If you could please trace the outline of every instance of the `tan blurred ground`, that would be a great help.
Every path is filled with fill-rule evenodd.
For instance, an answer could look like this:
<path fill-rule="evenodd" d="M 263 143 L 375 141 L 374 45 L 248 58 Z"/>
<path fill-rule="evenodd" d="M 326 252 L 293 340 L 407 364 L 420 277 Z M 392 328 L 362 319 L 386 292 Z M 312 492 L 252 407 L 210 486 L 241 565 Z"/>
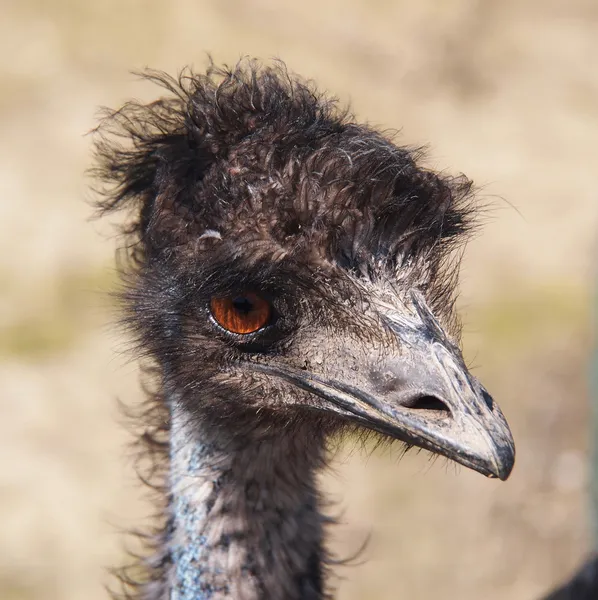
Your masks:
<path fill-rule="evenodd" d="M 89 164 L 89 140 L 82 135 L 93 126 L 98 104 L 117 105 L 130 96 L 151 98 L 154 91 L 128 74 L 148 65 L 174 72 L 187 64 L 203 67 L 206 51 L 231 63 L 243 54 L 283 58 L 291 68 L 350 100 L 360 119 L 401 129 L 405 144 L 430 143 L 430 165 L 469 174 L 496 205 L 483 234 L 470 246 L 464 270 L 465 351 L 510 418 L 518 444 L 518 463 L 513 477 L 503 485 L 419 454 L 397 463 L 395 456 L 350 454 L 325 481 L 345 512 L 332 544 L 341 555 L 350 555 L 371 532 L 365 563 L 338 571 L 340 599 L 532 599 L 574 567 L 589 543 L 585 510 L 586 460 L 586 365 L 589 346 L 589 301 L 598 217 L 596 150 L 598 143 L 598 4 L 593 0 L 420 0 L 324 1 L 226 0 L 215 1 L 101 0 L 94 2 L 0 0 L 0 506 L 0 597 L 4 600 L 93 600 L 105 598 L 103 567 L 121 564 L 124 554 L 119 527 L 140 524 L 144 511 L 124 447 L 127 437 L 119 424 L 115 397 L 132 402 L 139 397 L 135 367 L 122 357 L 123 342 L 110 324 L 111 307 L 102 294 L 113 286 L 113 240 L 108 227 L 90 222 L 84 171 Z"/>

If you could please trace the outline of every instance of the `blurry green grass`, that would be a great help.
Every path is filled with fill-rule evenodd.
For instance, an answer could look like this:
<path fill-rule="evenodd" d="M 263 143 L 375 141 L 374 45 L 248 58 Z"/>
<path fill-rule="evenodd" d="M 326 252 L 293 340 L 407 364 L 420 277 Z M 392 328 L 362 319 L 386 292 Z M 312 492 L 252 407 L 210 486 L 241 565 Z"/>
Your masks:
<path fill-rule="evenodd" d="M 0 578 L 0 597 L 3 600 L 32 600 L 36 598 L 40 598 L 39 591 L 25 585 L 12 580 L 4 580 Z"/>
<path fill-rule="evenodd" d="M 580 343 L 588 343 L 591 318 L 591 298 L 586 289 L 562 286 L 557 284 L 521 289 L 507 289 L 503 295 L 495 297 L 491 302 L 464 310 L 466 318 L 464 330 L 464 348 L 466 353 L 474 338 L 477 346 L 493 348 L 493 355 L 508 355 L 514 351 L 528 351 L 543 345 L 556 336 L 568 336 L 578 339 Z"/>
<path fill-rule="evenodd" d="M 0 357 L 14 357 L 22 359 L 39 359 L 68 351 L 83 337 L 93 331 L 95 318 L 105 314 L 114 302 L 111 292 L 117 288 L 117 274 L 113 268 L 104 268 L 89 272 L 72 272 L 46 283 L 41 283 L 35 299 L 28 298 L 23 301 L 24 311 L 10 322 L 0 327 Z M 2 288 L 8 287 L 0 284 Z"/>

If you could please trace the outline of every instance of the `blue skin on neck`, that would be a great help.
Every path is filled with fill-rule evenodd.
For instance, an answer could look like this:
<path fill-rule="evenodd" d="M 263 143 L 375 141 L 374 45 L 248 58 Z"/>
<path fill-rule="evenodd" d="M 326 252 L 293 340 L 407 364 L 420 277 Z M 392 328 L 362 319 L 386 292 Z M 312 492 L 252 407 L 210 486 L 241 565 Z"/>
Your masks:
<path fill-rule="evenodd" d="M 232 574 L 228 572 L 230 555 L 229 536 L 223 535 L 216 521 L 216 529 L 207 527 L 209 520 L 214 518 L 211 510 L 225 486 L 230 485 L 229 494 L 239 485 L 238 493 L 246 494 L 243 468 L 233 476 L 228 455 L 222 453 L 213 442 L 207 440 L 182 412 L 173 407 L 171 424 L 170 467 L 172 531 L 169 545 L 172 568 L 169 578 L 170 593 L 169 600 L 207 600 L 238 597 L 238 585 L 242 586 L 252 599 L 288 597 L 289 585 L 296 588 L 292 598 L 311 600 L 322 599 L 321 549 L 322 521 L 317 511 L 317 504 L 311 481 L 313 477 L 309 460 L 304 462 L 298 476 L 306 484 L 289 505 L 289 495 L 284 493 L 278 501 L 274 489 L 268 497 L 274 504 L 271 511 L 258 511 L 260 520 L 267 514 L 270 518 L 263 527 L 277 530 L 272 537 L 261 537 L 260 525 L 251 517 L 246 525 L 255 527 L 249 534 L 253 540 L 248 548 L 241 551 L 244 560 L 252 564 L 236 564 L 235 580 L 230 580 Z M 260 572 L 252 571 L 254 555 L 260 549 L 259 541 L 256 548 L 256 536 L 267 544 L 260 547 L 267 555 L 282 557 Z M 277 456 L 277 448 L 259 443 L 254 450 L 268 463 L 272 456 Z M 280 510 L 288 511 L 288 527 L 281 527 Z M 252 455 L 247 460 L 259 460 L 260 456 Z M 300 556 L 293 565 L 291 559 Z"/>
<path fill-rule="evenodd" d="M 210 574 L 205 566 L 209 551 L 206 538 L 201 532 L 207 515 L 207 510 L 205 506 L 194 504 L 190 498 L 190 494 L 183 492 L 179 494 L 175 494 L 172 507 L 174 522 L 175 538 L 171 546 L 171 555 L 174 567 L 174 579 L 171 592 L 171 600 L 208 600 L 213 597 L 215 591 L 212 586 L 209 579 Z M 178 473 L 171 473 L 173 487 L 177 488 L 177 483 L 184 477 L 198 477 L 201 471 L 205 472 L 205 462 L 208 449 L 200 444 L 195 444 L 190 453 L 189 459 L 185 465 L 181 465 L 181 459 L 177 457 Z M 172 443 L 172 460 L 177 449 L 177 445 Z"/>

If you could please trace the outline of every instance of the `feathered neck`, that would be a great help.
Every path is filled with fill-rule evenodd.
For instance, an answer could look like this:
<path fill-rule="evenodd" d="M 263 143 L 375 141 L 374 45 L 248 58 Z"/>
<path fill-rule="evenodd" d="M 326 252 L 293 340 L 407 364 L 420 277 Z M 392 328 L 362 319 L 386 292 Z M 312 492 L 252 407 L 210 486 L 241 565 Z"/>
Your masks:
<path fill-rule="evenodd" d="M 170 399 L 171 415 L 171 439 L 170 504 L 171 532 L 168 543 L 172 567 L 168 575 L 171 600 L 265 600 L 269 599 L 318 600 L 324 597 L 321 571 L 323 562 L 322 533 L 324 518 L 318 513 L 318 499 L 315 487 L 315 473 L 322 460 L 324 444 L 308 431 L 294 429 L 284 436 L 263 439 L 257 442 L 240 441 L 219 427 L 217 431 L 206 423 L 192 421 L 173 395 Z"/>

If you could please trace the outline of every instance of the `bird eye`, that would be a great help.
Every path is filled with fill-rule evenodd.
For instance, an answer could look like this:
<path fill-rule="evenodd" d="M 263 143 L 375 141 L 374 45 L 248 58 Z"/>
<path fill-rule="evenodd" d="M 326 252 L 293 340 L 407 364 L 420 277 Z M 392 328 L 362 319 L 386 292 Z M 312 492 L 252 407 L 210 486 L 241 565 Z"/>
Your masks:
<path fill-rule="evenodd" d="M 253 333 L 264 327 L 269 322 L 271 315 L 271 307 L 269 302 L 257 294 L 252 292 L 245 292 L 239 295 L 223 297 L 215 297 L 211 299 L 210 304 L 211 313 L 216 322 L 222 327 L 228 331 L 237 334 L 248 334 Z"/>

